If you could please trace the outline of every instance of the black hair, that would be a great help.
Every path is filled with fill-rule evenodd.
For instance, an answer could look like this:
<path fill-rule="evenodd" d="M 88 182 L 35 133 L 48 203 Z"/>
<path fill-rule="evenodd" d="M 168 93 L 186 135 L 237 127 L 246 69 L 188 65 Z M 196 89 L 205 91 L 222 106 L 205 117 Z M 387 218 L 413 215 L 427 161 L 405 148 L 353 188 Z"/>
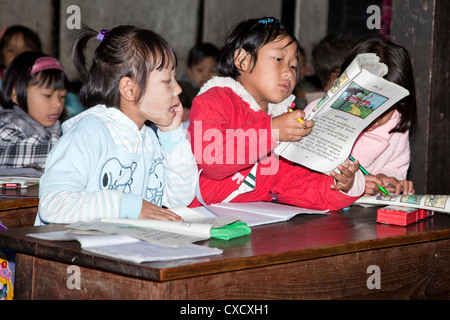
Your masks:
<path fill-rule="evenodd" d="M 7 69 L 2 84 L 2 88 L 1 103 L 4 108 L 9 109 L 17 104 L 13 101 L 13 89 L 15 89 L 16 98 L 18 106 L 28 113 L 27 92 L 29 86 L 33 85 L 37 85 L 40 87 L 51 88 L 55 90 L 65 90 L 69 87 L 69 82 L 64 71 L 57 69 L 46 69 L 31 75 L 30 72 L 36 60 L 42 57 L 47 57 L 47 55 L 40 52 L 24 52 L 16 57 L 11 63 Z"/>
<path fill-rule="evenodd" d="M 217 62 L 217 71 L 219 75 L 229 77 L 236 79 L 240 75 L 239 71 L 234 62 L 234 56 L 237 49 L 239 53 L 243 49 L 251 56 L 253 63 L 250 73 L 257 63 L 257 55 L 260 48 L 273 41 L 280 36 L 292 38 L 288 45 L 295 43 L 297 47 L 296 57 L 300 56 L 299 44 L 295 36 L 289 31 L 285 25 L 273 17 L 265 17 L 263 18 L 246 20 L 240 23 L 232 29 L 227 38 L 224 45 L 221 50 Z"/>
<path fill-rule="evenodd" d="M 28 28 L 23 26 L 18 25 L 14 25 L 7 28 L 4 34 L 0 40 L 0 53 L 2 52 L 4 48 L 10 41 L 13 36 L 17 34 L 23 34 L 24 43 L 26 47 L 30 48 L 30 51 L 40 52 L 42 51 L 40 38 L 35 32 Z M 3 54 L 0 54 L 0 63 L 0 67 L 5 68 Z"/>
<path fill-rule="evenodd" d="M 119 82 L 124 77 L 129 77 L 138 84 L 139 91 L 136 97 L 138 101 L 143 97 L 147 83 L 148 77 L 153 70 L 161 70 L 171 65 L 174 69 L 178 63 L 175 52 L 171 45 L 155 32 L 129 25 L 121 25 L 107 32 L 95 51 L 90 69 L 86 71 L 86 58 L 85 53 L 87 42 L 91 39 L 96 37 L 99 33 L 85 26 L 75 40 L 72 51 L 73 62 L 83 84 L 80 90 L 80 99 L 82 104 L 88 108 L 100 104 L 104 104 L 109 107 L 120 108 L 120 101 Z"/>
<path fill-rule="evenodd" d="M 341 73 L 341 65 L 354 47 L 355 43 L 352 36 L 341 33 L 332 32 L 321 39 L 317 45 L 315 45 L 312 51 L 312 64 L 316 75 L 319 79 L 322 87 L 326 87 L 326 86 L 330 80 L 331 73 L 334 72 Z"/>
<path fill-rule="evenodd" d="M 390 133 L 397 132 L 405 132 L 415 126 L 417 113 L 415 87 L 413 71 L 410 54 L 407 49 L 388 40 L 381 36 L 371 36 L 357 45 L 346 59 L 342 65 L 342 70 L 345 70 L 357 55 L 363 53 L 375 53 L 380 58 L 380 62 L 386 64 L 388 68 L 388 73 L 384 78 L 403 87 L 409 91 L 409 95 L 401 100 L 393 106 L 400 113 L 401 118 L 397 126 L 390 131 Z"/>
<path fill-rule="evenodd" d="M 188 54 L 187 66 L 190 68 L 194 65 L 198 63 L 205 58 L 209 57 L 213 57 L 215 60 L 219 54 L 219 50 L 217 47 L 210 43 L 201 43 L 191 48 Z"/>

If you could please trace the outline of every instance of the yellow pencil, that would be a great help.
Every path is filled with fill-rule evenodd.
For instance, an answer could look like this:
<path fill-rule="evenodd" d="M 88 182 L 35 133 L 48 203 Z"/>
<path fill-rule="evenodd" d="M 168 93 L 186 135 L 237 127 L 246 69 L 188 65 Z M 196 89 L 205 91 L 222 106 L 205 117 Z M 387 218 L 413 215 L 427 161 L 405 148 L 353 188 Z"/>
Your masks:
<path fill-rule="evenodd" d="M 304 123 L 303 119 L 299 117 L 298 119 L 297 117 L 297 121 L 301 123 L 301 124 L 305 124 Z M 289 112 L 293 112 L 293 110 L 291 109 L 289 109 Z"/>

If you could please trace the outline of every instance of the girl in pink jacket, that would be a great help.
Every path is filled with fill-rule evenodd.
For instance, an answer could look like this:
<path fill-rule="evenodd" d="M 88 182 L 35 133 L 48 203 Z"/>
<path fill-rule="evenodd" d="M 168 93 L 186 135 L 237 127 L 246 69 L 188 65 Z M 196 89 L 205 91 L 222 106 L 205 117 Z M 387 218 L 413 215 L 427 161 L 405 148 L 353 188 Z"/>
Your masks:
<path fill-rule="evenodd" d="M 409 90 L 410 94 L 392 107 L 385 113 L 374 121 L 357 139 L 352 151 L 352 155 L 371 175 L 365 176 L 366 182 L 365 195 L 373 195 L 379 192 L 377 182 L 380 186 L 387 187 L 387 191 L 397 194 L 414 194 L 413 182 L 406 179 L 410 161 L 409 131 L 416 122 L 416 108 L 415 89 L 413 73 L 409 52 L 404 48 L 378 36 L 369 38 L 357 45 L 343 63 L 341 70 L 345 70 L 357 55 L 363 53 L 376 53 L 382 62 L 388 66 L 389 71 L 385 78 Z M 309 104 L 304 111 L 308 115 L 318 102 L 318 100 Z"/>

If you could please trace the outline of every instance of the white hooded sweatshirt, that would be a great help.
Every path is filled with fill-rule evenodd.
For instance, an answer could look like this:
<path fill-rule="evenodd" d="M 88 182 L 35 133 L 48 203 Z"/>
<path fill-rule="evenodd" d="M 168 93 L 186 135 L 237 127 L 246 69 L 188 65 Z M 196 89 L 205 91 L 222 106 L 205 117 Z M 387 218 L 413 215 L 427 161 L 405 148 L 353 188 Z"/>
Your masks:
<path fill-rule="evenodd" d="M 90 221 L 101 217 L 138 219 L 142 206 L 142 200 L 146 200 L 156 205 L 169 208 L 180 205 L 188 206 L 194 198 L 197 180 L 197 168 L 190 144 L 182 127 L 168 132 L 158 132 L 158 138 L 152 129 L 145 125 L 140 131 L 133 121 L 116 108 L 108 108 L 103 105 L 98 105 L 68 120 L 62 125 L 63 135 L 51 151 L 48 157 L 45 171 L 41 178 L 39 191 L 40 201 L 36 225 L 51 223 L 72 223 L 78 221 Z"/>

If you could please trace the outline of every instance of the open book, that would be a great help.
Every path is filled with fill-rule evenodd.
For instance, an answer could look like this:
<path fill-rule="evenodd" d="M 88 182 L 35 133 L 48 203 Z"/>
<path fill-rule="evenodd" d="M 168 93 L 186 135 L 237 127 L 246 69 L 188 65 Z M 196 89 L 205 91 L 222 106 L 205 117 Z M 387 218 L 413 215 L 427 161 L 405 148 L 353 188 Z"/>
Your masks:
<path fill-rule="evenodd" d="M 248 226 L 254 226 L 279 222 L 286 221 L 299 214 L 323 214 L 328 212 L 328 210 L 323 211 L 296 207 L 284 204 L 280 204 L 271 202 L 265 202 L 261 201 L 259 202 L 237 203 L 220 203 L 194 208 L 192 209 L 205 215 L 221 217 L 238 217 L 240 221 L 246 222 Z"/>
<path fill-rule="evenodd" d="M 43 240 L 56 241 L 78 241 L 82 249 L 93 253 L 115 258 L 136 263 L 155 261 L 161 261 L 201 257 L 219 254 L 223 252 L 222 250 L 199 245 L 191 244 L 178 248 L 157 245 L 131 237 L 120 235 L 89 235 L 71 234 L 64 231 L 57 231 L 55 232 L 28 234 L 29 236 Z"/>
<path fill-rule="evenodd" d="M 363 206 L 366 205 L 395 205 L 420 209 L 422 209 L 439 212 L 450 213 L 450 195 L 392 195 L 388 196 L 382 195 L 378 195 L 376 196 L 364 196 L 355 201 L 355 204 Z"/>
<path fill-rule="evenodd" d="M 276 153 L 287 159 L 305 166 L 319 172 L 327 173 L 333 170 L 348 158 L 357 138 L 365 128 L 397 102 L 409 94 L 408 90 L 394 83 L 388 81 L 382 77 L 388 73 L 387 65 L 379 62 L 379 57 L 372 53 L 358 55 L 318 103 L 307 119 L 314 119 L 315 124 L 311 134 L 296 142 L 283 142 L 275 149 Z"/>
<path fill-rule="evenodd" d="M 169 209 L 185 219 L 182 221 L 167 221 L 147 219 L 138 219 L 102 218 L 97 220 L 86 222 L 81 221 L 67 225 L 66 227 L 69 233 L 94 235 L 105 234 L 115 234 L 128 236 L 134 238 L 162 246 L 173 247 L 181 247 L 194 242 L 209 239 L 211 236 L 211 228 L 220 228 L 239 220 L 235 217 L 207 217 L 188 208 L 182 206 Z"/>

